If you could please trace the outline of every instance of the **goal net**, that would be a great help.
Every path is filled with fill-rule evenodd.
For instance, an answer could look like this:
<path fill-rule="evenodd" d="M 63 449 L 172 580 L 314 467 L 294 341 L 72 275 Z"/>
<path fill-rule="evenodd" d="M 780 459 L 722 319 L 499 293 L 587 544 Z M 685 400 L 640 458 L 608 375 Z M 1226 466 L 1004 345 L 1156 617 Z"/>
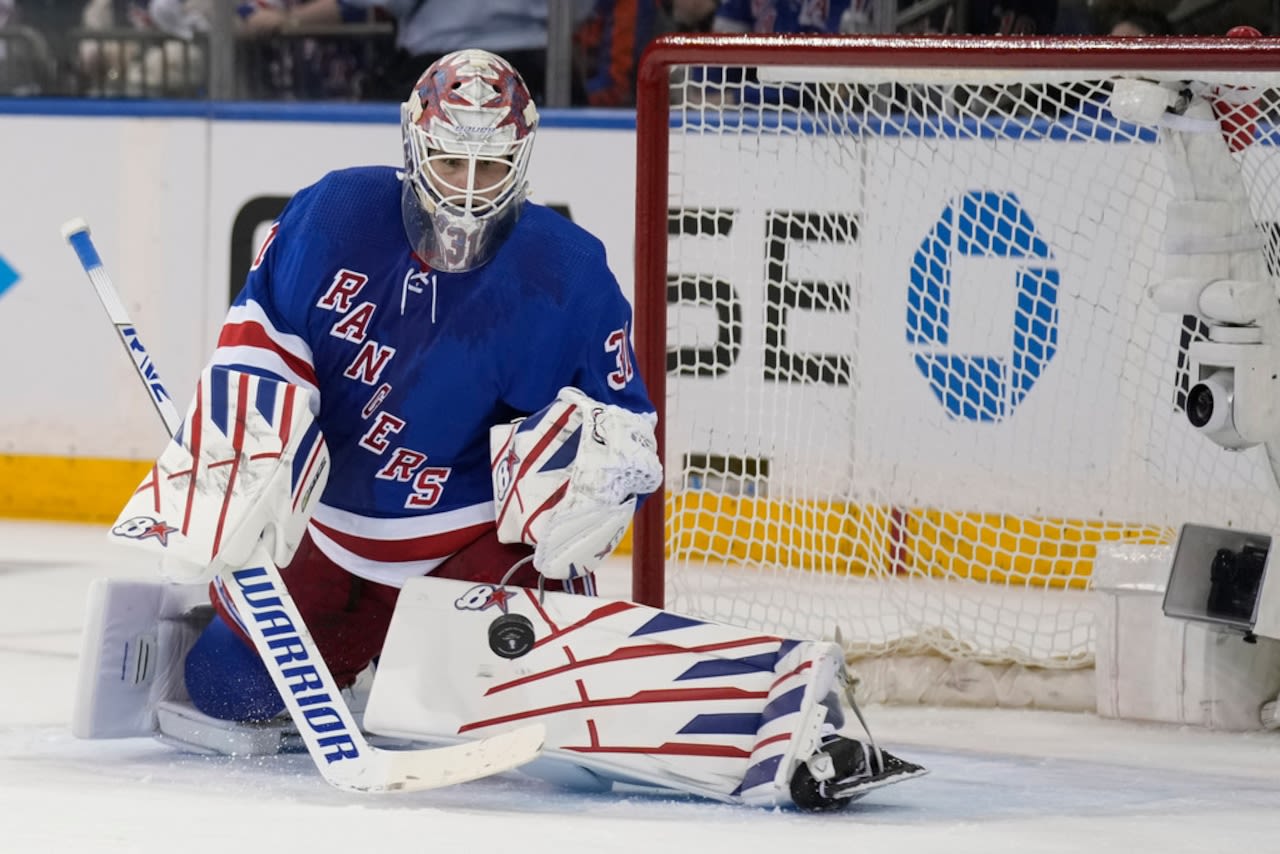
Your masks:
<path fill-rule="evenodd" d="M 1269 239 L 1280 219 L 1279 165 L 1271 139 L 1280 54 L 1240 40 L 1134 41 L 740 36 L 667 38 L 651 48 L 640 76 L 636 336 L 641 370 L 660 410 L 666 493 L 643 506 L 635 528 L 634 595 L 678 612 L 799 637 L 840 637 L 854 659 L 909 655 L 1061 672 L 1091 668 L 1095 647 L 1091 578 L 1097 551 L 1108 544 L 1169 545 L 1184 520 L 1271 532 L 1280 520 L 1280 506 L 1265 447 L 1227 452 L 1189 424 L 1183 407 L 1196 370 L 1188 348 L 1206 333 L 1197 317 L 1159 309 L 1147 295 L 1164 274 L 1166 210 L 1173 193 L 1157 124 L 1117 119 L 1108 100 L 1118 79 L 1164 81 L 1173 92 L 1222 93 L 1222 141 L 1247 190 L 1255 229 Z"/>

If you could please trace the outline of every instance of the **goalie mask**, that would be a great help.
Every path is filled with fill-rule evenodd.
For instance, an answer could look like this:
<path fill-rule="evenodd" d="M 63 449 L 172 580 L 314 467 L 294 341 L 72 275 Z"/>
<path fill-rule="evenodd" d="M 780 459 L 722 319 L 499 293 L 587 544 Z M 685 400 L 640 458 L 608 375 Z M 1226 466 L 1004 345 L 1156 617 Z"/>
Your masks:
<path fill-rule="evenodd" d="M 428 67 L 401 108 L 406 168 L 402 186 L 402 212 L 407 235 L 416 254 L 435 269 L 446 272 L 465 272 L 489 262 L 518 220 L 527 192 L 525 174 L 538 116 L 527 87 L 512 66 L 502 58 L 484 50 L 463 50 L 447 55 Z"/>

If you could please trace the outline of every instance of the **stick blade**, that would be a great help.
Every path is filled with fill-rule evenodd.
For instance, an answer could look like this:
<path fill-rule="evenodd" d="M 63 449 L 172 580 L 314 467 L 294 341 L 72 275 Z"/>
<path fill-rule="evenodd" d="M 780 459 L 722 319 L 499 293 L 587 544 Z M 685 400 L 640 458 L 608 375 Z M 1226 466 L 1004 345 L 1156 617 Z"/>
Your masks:
<path fill-rule="evenodd" d="M 368 792 L 411 792 L 453 785 L 512 770 L 538 757 L 545 743 L 546 733 L 543 723 L 535 723 L 518 729 L 474 741 L 422 750 L 375 750 L 366 772 L 358 780 L 342 781 L 337 773 L 337 766 L 329 766 L 329 782 L 341 787 Z"/>

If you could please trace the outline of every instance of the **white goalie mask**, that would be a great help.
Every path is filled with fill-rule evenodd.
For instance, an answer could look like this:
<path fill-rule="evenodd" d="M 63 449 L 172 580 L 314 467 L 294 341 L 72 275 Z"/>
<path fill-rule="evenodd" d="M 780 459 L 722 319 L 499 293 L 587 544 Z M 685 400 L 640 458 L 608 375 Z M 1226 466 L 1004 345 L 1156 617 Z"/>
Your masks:
<path fill-rule="evenodd" d="M 465 272 L 490 261 L 519 218 L 527 192 L 525 175 L 538 115 L 526 85 L 507 60 L 483 50 L 461 50 L 445 56 L 428 67 L 401 108 L 405 164 L 402 192 L 402 212 L 407 235 L 416 253 L 433 268 L 445 272 Z"/>

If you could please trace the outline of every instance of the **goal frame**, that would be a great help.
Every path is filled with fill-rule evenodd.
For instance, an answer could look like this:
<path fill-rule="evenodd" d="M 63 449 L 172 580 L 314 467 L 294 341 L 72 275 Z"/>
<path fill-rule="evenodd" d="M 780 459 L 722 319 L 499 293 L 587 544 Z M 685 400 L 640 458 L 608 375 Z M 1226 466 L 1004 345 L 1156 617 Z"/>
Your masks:
<path fill-rule="evenodd" d="M 914 36 L 875 36 L 717 34 L 663 36 L 646 47 L 637 76 L 634 340 L 638 368 L 657 411 L 656 441 L 665 466 L 667 406 L 666 357 L 667 339 L 668 189 L 670 106 L 670 69 L 684 65 L 767 65 L 801 67 L 923 68 L 934 69 L 985 67 L 1009 70 L 1130 71 L 1177 71 L 1187 68 L 1214 72 L 1280 72 L 1280 38 L 1186 38 Z M 632 599 L 642 604 L 660 608 L 665 606 L 665 482 L 637 511 L 633 530 Z"/>

